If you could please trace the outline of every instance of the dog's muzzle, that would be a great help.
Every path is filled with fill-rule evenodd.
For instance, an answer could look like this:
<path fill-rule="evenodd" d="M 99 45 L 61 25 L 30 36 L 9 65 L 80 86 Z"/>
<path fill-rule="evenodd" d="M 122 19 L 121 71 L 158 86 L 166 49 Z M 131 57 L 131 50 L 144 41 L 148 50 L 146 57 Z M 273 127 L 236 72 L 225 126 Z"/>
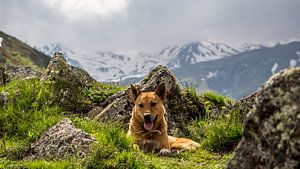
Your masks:
<path fill-rule="evenodd" d="M 145 113 L 144 116 L 144 128 L 149 131 L 152 129 L 154 124 L 152 123 L 156 120 L 157 116 L 157 114 L 155 117 L 150 114 L 152 113 Z"/>
<path fill-rule="evenodd" d="M 148 114 L 149 113 L 145 114 L 144 115 L 144 121 L 145 123 L 149 123 L 153 122 L 154 118 L 153 119 L 150 113 Z"/>

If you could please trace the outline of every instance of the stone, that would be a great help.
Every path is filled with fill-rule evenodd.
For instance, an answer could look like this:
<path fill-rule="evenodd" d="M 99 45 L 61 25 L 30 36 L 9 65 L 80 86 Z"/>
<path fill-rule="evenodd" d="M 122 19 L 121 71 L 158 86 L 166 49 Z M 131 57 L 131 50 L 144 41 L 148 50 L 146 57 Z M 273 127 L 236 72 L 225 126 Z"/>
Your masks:
<path fill-rule="evenodd" d="M 6 74 L 5 69 L 4 67 L 0 67 L 0 86 L 5 85 L 6 85 L 6 84 L 9 80 L 9 76 Z"/>
<path fill-rule="evenodd" d="M 91 85 L 95 80 L 85 71 L 79 68 L 68 65 L 62 53 L 56 52 L 51 59 L 48 66 L 46 71 L 43 74 L 41 78 L 41 82 L 52 82 L 55 89 L 54 93 L 56 96 L 56 100 L 63 109 L 67 111 L 78 112 L 84 112 L 88 110 L 81 105 L 83 105 L 82 101 L 84 100 L 84 96 L 83 89 Z"/>
<path fill-rule="evenodd" d="M 61 160 L 69 157 L 74 155 L 78 158 L 85 158 L 89 152 L 91 144 L 97 139 L 79 129 L 78 129 L 72 124 L 71 119 L 65 118 L 57 124 L 50 128 L 35 142 L 31 144 L 28 152 L 28 156 L 24 159 L 31 160 L 36 159 L 57 160 Z"/>
<path fill-rule="evenodd" d="M 256 169 L 271 168 L 296 169 L 300 167 L 300 87 L 300 67 L 295 68 L 291 68 L 281 71 L 270 78 L 258 91 L 256 95 L 254 106 L 247 115 L 244 121 L 244 132 L 243 137 L 237 148 L 234 157 L 229 162 L 227 166 L 228 169 L 237 169 L 242 168 L 247 169 L 258 168 Z"/>

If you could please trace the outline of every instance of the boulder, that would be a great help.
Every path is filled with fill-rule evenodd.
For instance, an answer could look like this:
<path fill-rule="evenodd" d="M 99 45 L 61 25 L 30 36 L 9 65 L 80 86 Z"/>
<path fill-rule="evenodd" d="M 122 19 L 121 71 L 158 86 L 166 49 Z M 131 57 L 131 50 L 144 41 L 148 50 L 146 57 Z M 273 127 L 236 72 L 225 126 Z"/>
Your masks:
<path fill-rule="evenodd" d="M 300 89 L 300 67 L 296 68 L 292 68 L 281 71 L 270 78 L 258 91 L 255 99 L 255 103 L 253 107 L 247 115 L 244 121 L 244 132 L 243 137 L 236 150 L 234 157 L 229 162 L 227 166 L 228 169 L 237 169 L 241 168 L 250 169 L 255 168 L 259 169 L 268 168 L 280 168 L 293 169 L 300 168 Z"/>
<path fill-rule="evenodd" d="M 56 52 L 51 59 L 47 68 L 47 69 L 41 77 L 41 81 L 47 83 L 52 82 L 54 89 L 53 93 L 54 91 L 57 101 L 64 110 L 69 111 L 78 112 L 87 111 L 83 106 L 84 96 L 83 89 L 91 85 L 95 80 L 85 71 L 79 68 L 68 65 L 62 53 Z"/>
<path fill-rule="evenodd" d="M 6 84 L 9 80 L 9 76 L 6 74 L 5 69 L 4 67 L 0 67 L 0 86 L 5 85 L 6 85 Z"/>
<path fill-rule="evenodd" d="M 88 134 L 77 128 L 73 125 L 70 119 L 66 118 L 57 124 L 49 129 L 35 142 L 30 145 L 28 156 L 25 158 L 30 160 L 35 159 L 60 160 L 74 155 L 79 158 L 85 158 L 89 150 L 91 145 L 96 139 Z"/>
<path fill-rule="evenodd" d="M 181 90 L 175 77 L 165 66 L 158 66 L 149 73 L 149 75 L 139 82 L 135 84 L 141 91 L 153 91 L 160 83 L 164 83 L 166 87 L 167 91 L 166 101 L 165 99 L 166 114 L 165 114 L 168 125 L 169 132 L 173 135 L 177 135 L 178 136 L 182 135 L 186 135 L 188 131 L 186 127 L 187 122 L 190 122 L 191 119 L 198 115 L 193 112 L 189 111 L 186 105 L 186 100 L 182 99 L 181 94 Z M 110 119 L 117 120 L 123 122 L 127 129 L 131 114 L 133 103 L 130 87 L 125 90 L 117 93 L 107 98 L 105 102 L 100 105 L 103 109 L 98 109 L 102 111 L 94 118 L 100 120 L 105 120 Z"/>

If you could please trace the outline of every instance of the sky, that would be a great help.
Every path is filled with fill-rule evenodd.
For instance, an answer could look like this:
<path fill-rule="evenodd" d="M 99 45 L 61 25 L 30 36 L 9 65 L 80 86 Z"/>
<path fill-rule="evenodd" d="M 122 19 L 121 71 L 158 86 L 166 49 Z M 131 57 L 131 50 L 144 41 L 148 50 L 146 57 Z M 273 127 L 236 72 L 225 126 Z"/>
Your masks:
<path fill-rule="evenodd" d="M 214 42 L 222 42 L 236 47 L 241 44 L 246 43 L 267 43 L 281 41 L 300 40 L 300 0 L 180 0 L 0 0 L 0 30 L 1 30 L 33 45 L 39 46 L 52 43 L 60 43 L 69 48 L 82 53 L 91 53 L 97 51 L 110 51 L 121 54 L 133 54 L 139 52 L 154 52 L 171 45 L 175 45 L 197 40 L 206 40 Z"/>

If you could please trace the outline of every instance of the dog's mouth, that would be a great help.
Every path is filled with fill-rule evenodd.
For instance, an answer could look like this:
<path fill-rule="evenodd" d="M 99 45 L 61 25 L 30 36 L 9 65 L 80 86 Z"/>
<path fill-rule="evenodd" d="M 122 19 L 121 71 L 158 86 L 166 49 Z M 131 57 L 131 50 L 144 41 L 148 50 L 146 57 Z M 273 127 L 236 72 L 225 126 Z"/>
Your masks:
<path fill-rule="evenodd" d="M 157 114 L 152 122 L 144 122 L 144 129 L 148 131 L 152 130 L 152 129 L 154 125 L 155 120 L 156 121 L 158 115 Z"/>

